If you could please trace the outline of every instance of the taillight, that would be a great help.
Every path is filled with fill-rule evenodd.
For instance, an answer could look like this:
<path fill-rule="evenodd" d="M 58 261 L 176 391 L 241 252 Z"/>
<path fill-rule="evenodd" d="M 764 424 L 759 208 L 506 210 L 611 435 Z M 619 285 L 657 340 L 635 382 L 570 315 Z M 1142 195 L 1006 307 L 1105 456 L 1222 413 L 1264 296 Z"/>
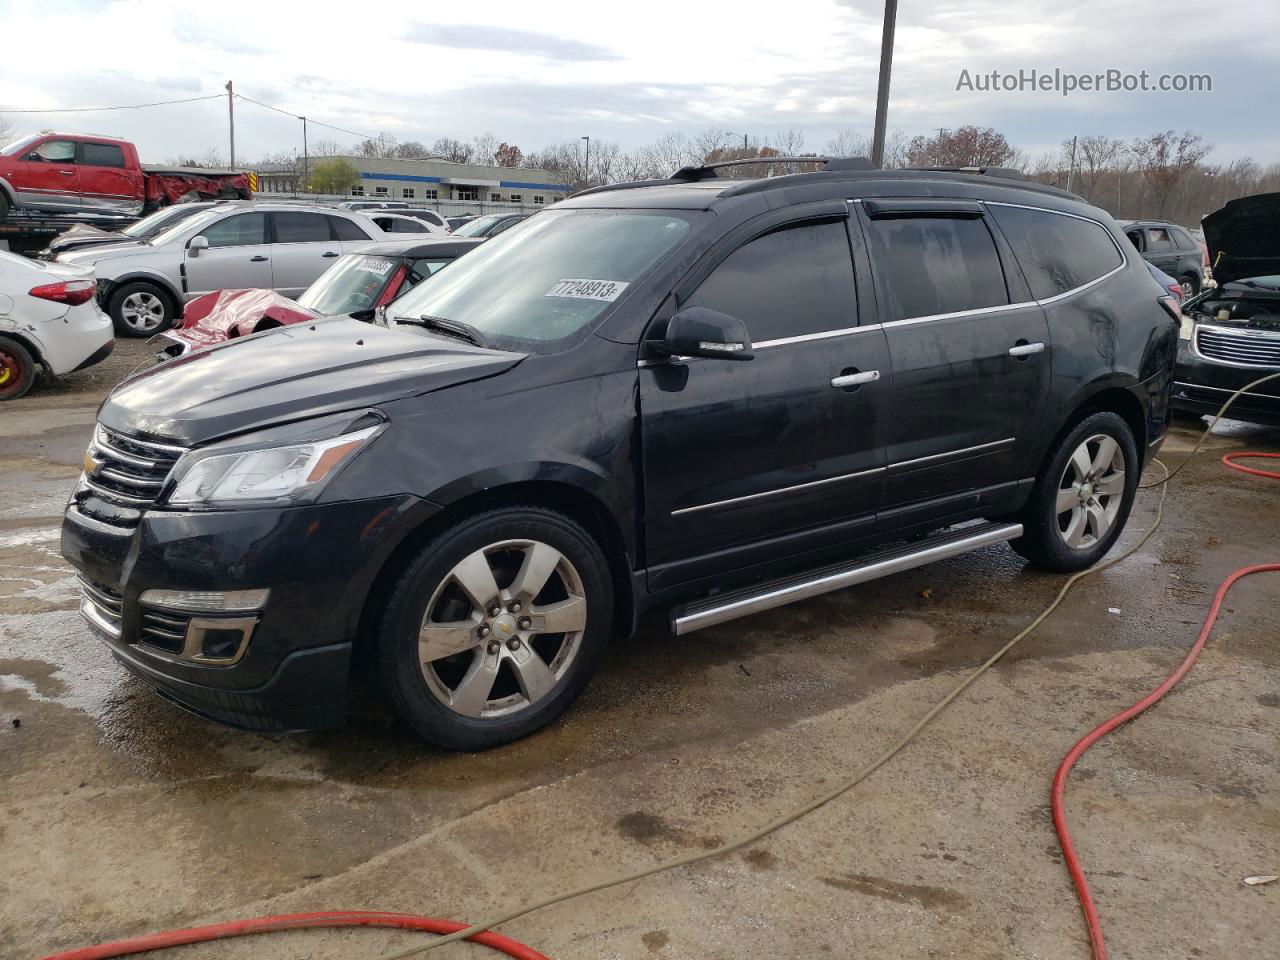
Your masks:
<path fill-rule="evenodd" d="M 94 297 L 96 290 L 96 282 L 91 279 L 83 279 L 48 284 L 35 287 L 28 292 L 30 296 L 71 305 L 78 305 L 89 301 Z"/>
<path fill-rule="evenodd" d="M 1174 296 L 1180 304 L 1184 298 L 1181 285 L 1175 282 L 1170 284 L 1167 289 L 1169 290 L 1172 296 Z"/>
<path fill-rule="evenodd" d="M 1211 264 L 1207 245 L 1202 244 L 1202 257 L 1203 259 L 1202 263 L 1203 267 L 1208 268 L 1212 265 Z"/>

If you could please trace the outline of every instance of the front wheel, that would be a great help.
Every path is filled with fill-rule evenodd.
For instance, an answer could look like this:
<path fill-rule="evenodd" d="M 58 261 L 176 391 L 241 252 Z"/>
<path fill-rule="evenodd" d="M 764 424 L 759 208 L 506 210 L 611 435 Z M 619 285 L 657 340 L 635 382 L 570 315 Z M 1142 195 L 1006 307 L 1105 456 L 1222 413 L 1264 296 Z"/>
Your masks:
<path fill-rule="evenodd" d="M 1180 280 L 1180 285 L 1184 301 L 1196 295 L 1199 291 L 1200 283 L 1198 278 L 1193 274 L 1186 274 Z"/>
<path fill-rule="evenodd" d="M 172 324 L 176 312 L 169 296 L 153 284 L 145 282 L 129 282 L 121 285 L 111 296 L 108 303 L 108 312 L 118 333 L 128 337 L 148 337 L 166 329 Z"/>
<path fill-rule="evenodd" d="M 1114 412 L 1104 411 L 1088 415 L 1061 438 L 1047 459 L 1028 502 L 1019 516 L 1025 533 L 1010 543 L 1022 556 L 1049 570 L 1072 572 L 1088 568 L 1104 556 L 1122 532 L 1135 497 L 1140 468 L 1138 449 L 1128 422 Z"/>
<path fill-rule="evenodd" d="M 396 713 L 424 739 L 449 749 L 482 750 L 528 735 L 559 717 L 585 687 L 606 645 L 612 619 L 612 590 L 605 557 L 589 534 L 567 517 L 539 507 L 489 510 L 457 522 L 424 547 L 394 587 L 379 630 L 377 658 L 380 683 Z"/>

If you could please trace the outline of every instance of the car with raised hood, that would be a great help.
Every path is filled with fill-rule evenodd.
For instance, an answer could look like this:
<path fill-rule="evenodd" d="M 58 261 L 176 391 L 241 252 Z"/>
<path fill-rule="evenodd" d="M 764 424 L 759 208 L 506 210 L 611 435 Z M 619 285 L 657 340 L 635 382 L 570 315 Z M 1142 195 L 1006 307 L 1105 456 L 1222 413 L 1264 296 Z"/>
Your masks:
<path fill-rule="evenodd" d="M 386 241 L 357 246 L 339 259 L 295 301 L 267 289 L 226 290 L 204 295 L 187 304 L 182 326 L 161 333 L 165 345 L 156 359 L 163 361 L 235 338 L 328 316 L 349 316 L 359 320 L 372 320 L 377 309 L 386 305 L 483 241 L 476 239 L 433 238 L 427 239 Z"/>
<path fill-rule="evenodd" d="M 118 244 L 61 254 L 56 261 L 93 266 L 98 276 L 100 300 L 121 335 L 145 338 L 167 329 L 182 313 L 185 303 L 207 293 L 232 288 L 265 288 L 296 298 L 350 247 L 387 237 L 364 213 L 298 204 L 255 202 L 251 205 L 219 205 L 175 224 L 141 244 Z"/>
<path fill-rule="evenodd" d="M 30 390 L 40 369 L 52 379 L 93 365 L 108 357 L 114 345 L 111 323 L 94 302 L 96 283 L 91 268 L 43 263 L 0 250 L 0 401 L 18 399 Z"/>
<path fill-rule="evenodd" d="M 1184 303 L 1173 402 L 1176 408 L 1195 414 L 1214 414 L 1232 393 L 1271 373 L 1280 373 L 1280 192 L 1234 199 L 1201 221 L 1219 285 Z M 1253 387 L 1234 401 L 1228 414 L 1231 418 L 1280 426 L 1280 379 Z"/>
<path fill-rule="evenodd" d="M 391 707 L 421 737 L 449 748 L 481 749 L 531 733 L 561 714 L 588 682 L 611 636 L 630 634 L 643 610 L 663 607 L 681 635 L 796 600 L 1003 541 L 1049 570 L 1083 570 L 1109 551 L 1126 523 L 1142 468 L 1165 438 L 1178 313 L 1109 215 L 1074 195 L 999 171 L 875 170 L 863 159 L 831 160 L 819 171 L 756 179 L 721 178 L 721 164 L 683 169 L 663 180 L 586 190 L 516 225 L 401 297 L 373 323 L 331 318 L 221 345 L 134 374 L 106 398 L 62 527 L 61 552 L 82 577 L 82 614 L 119 662 L 171 699 L 207 717 L 253 729 L 291 730 L 341 722 L 354 661 L 367 663 Z"/>

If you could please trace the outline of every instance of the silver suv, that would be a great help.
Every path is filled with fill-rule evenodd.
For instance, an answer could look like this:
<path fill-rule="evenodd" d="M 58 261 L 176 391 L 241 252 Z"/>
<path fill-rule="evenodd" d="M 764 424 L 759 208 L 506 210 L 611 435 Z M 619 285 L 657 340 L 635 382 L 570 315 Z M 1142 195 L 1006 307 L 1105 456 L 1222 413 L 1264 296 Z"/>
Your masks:
<path fill-rule="evenodd" d="M 373 240 L 389 239 L 367 215 L 352 211 L 333 209 L 317 210 L 315 206 L 258 202 L 211 209 L 185 220 L 143 243 L 111 244 L 62 254 L 58 261 L 94 266 L 99 284 L 98 298 L 121 335 L 147 337 L 171 326 L 187 301 L 203 294 L 229 288 L 269 288 L 291 298 L 301 293 L 349 248 Z"/>

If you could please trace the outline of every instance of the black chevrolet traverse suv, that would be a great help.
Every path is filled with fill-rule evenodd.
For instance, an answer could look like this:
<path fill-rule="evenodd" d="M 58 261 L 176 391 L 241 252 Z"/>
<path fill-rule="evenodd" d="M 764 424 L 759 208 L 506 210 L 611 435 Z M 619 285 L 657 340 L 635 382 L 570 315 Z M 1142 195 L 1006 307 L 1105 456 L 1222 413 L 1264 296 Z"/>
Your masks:
<path fill-rule="evenodd" d="M 524 221 L 393 302 L 374 324 L 333 318 L 240 339 L 133 375 L 106 399 L 63 525 L 62 553 L 83 576 L 82 613 L 123 665 L 180 705 L 223 722 L 265 731 L 319 727 L 341 720 L 354 653 L 365 654 L 392 708 L 426 739 L 451 748 L 484 748 L 545 726 L 583 690 L 610 636 L 629 632 L 644 609 L 663 605 L 678 634 L 1000 541 L 1050 570 L 1078 570 L 1100 559 L 1125 526 L 1140 471 L 1164 438 L 1178 334 L 1177 313 L 1110 217 L 1073 195 L 997 172 L 872 171 L 864 161 L 835 160 L 820 171 L 752 180 L 719 178 L 715 167 L 685 168 L 666 180 L 591 189 Z"/>

